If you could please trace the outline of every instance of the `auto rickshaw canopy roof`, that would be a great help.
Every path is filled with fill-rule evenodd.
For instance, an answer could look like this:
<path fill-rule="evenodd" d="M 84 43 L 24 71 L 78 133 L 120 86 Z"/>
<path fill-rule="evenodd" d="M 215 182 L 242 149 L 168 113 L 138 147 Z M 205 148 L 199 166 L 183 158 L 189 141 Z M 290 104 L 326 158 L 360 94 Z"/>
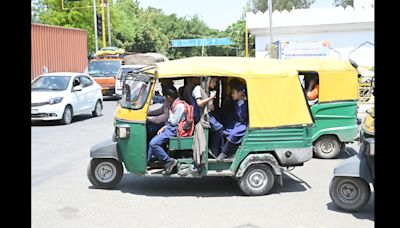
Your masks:
<path fill-rule="evenodd" d="M 273 62 L 285 68 L 290 68 L 299 71 L 314 71 L 318 73 L 319 77 L 319 102 L 329 102 L 349 100 L 358 100 L 358 89 L 359 89 L 357 69 L 353 67 L 349 61 L 330 58 L 299 58 L 297 59 L 264 59 L 268 62 Z"/>
<path fill-rule="evenodd" d="M 298 71 L 271 62 L 267 62 L 263 59 L 235 57 L 192 57 L 190 58 L 169 61 L 155 64 L 158 66 L 155 73 L 153 69 L 147 72 L 155 74 L 159 78 L 171 78 L 192 77 L 205 76 L 236 77 L 241 78 L 246 81 L 249 110 L 249 128 L 264 128 L 288 126 L 297 125 L 312 124 L 313 122 L 298 76 Z"/>

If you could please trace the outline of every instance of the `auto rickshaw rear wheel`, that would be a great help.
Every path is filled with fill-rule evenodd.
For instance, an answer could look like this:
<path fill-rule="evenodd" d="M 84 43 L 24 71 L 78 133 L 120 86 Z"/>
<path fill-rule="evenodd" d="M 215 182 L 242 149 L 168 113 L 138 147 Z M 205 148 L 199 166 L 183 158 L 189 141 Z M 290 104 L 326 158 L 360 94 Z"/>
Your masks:
<path fill-rule="evenodd" d="M 357 211 L 364 207 L 369 201 L 371 192 L 369 184 L 361 178 L 353 177 L 334 177 L 330 184 L 329 190 L 330 196 L 332 200 L 337 206 L 339 208 L 343 210 L 350 211 Z"/>
<path fill-rule="evenodd" d="M 314 153 L 318 158 L 327 159 L 336 158 L 339 154 L 342 146 L 337 137 L 330 135 L 324 135 L 317 139 L 314 143 Z"/>
<path fill-rule="evenodd" d="M 111 188 L 115 186 L 119 183 L 122 178 L 123 174 L 123 168 L 122 163 L 114 159 L 101 159 L 95 158 L 90 161 L 87 171 L 88 178 L 93 185 L 97 188 Z"/>
<path fill-rule="evenodd" d="M 243 192 L 247 195 L 252 196 L 256 196 L 269 194 L 274 184 L 275 180 L 275 176 L 272 169 L 269 165 L 265 164 L 253 164 L 248 167 L 245 172 L 243 176 L 238 179 L 239 186 Z"/>

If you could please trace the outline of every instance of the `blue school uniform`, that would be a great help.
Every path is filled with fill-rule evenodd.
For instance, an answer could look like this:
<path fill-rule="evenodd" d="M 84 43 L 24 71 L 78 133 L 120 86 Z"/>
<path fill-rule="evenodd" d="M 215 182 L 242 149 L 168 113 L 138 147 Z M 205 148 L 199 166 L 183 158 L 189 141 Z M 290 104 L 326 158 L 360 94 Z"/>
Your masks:
<path fill-rule="evenodd" d="M 230 123 L 227 127 L 223 132 L 223 134 L 229 142 L 233 143 L 234 144 L 238 144 L 242 141 L 247 129 L 248 123 L 248 105 L 247 101 L 237 101 L 239 102 L 235 102 L 235 110 L 236 110 L 234 122 Z"/>

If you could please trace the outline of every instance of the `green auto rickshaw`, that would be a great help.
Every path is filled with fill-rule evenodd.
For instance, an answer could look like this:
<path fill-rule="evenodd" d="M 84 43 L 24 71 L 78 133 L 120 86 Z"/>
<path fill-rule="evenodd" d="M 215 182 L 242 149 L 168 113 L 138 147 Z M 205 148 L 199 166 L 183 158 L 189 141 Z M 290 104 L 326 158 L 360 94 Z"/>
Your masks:
<path fill-rule="evenodd" d="M 120 182 L 124 172 L 124 166 L 128 172 L 144 176 L 197 178 L 205 176 L 228 176 L 237 180 L 242 191 L 247 195 L 263 195 L 269 193 L 276 182 L 282 185 L 283 168 L 301 166 L 312 158 L 312 129 L 314 122 L 308 105 L 296 70 L 286 68 L 272 63 L 268 64 L 262 59 L 234 57 L 194 57 L 160 63 L 130 73 L 130 80 L 125 81 L 125 92 L 115 112 L 115 137 L 92 147 L 90 151 L 91 160 L 88 169 L 88 178 L 93 185 L 98 188 L 112 188 Z M 229 96 L 229 81 L 235 78 L 244 82 L 247 88 L 247 95 L 249 123 L 243 140 L 233 156 L 220 161 L 209 155 L 208 140 L 210 130 L 206 127 L 202 128 L 206 142 L 205 146 L 198 148 L 199 144 L 194 143 L 196 136 L 178 137 L 172 137 L 165 147 L 169 155 L 179 161 L 171 174 L 163 174 L 163 163 L 158 161 L 147 162 L 147 148 L 148 144 L 146 120 L 158 80 L 167 79 L 172 79 L 176 87 L 184 79 L 199 77 L 205 79 L 212 76 L 219 78 L 219 90 L 215 105 L 221 109 L 223 98 Z M 197 124 L 196 128 L 202 125 Z"/>
<path fill-rule="evenodd" d="M 272 62 L 291 69 L 297 70 L 305 92 L 309 86 L 310 81 L 315 77 L 319 82 L 319 97 L 312 103 L 310 103 L 310 109 L 315 122 L 312 131 L 312 140 L 316 157 L 328 159 L 337 157 L 341 149 L 345 149 L 345 143 L 353 142 L 357 137 L 357 128 L 358 130 L 357 117 L 358 87 L 357 65 L 351 61 L 326 58 L 299 58 L 297 59 L 267 59 L 266 62 Z"/>

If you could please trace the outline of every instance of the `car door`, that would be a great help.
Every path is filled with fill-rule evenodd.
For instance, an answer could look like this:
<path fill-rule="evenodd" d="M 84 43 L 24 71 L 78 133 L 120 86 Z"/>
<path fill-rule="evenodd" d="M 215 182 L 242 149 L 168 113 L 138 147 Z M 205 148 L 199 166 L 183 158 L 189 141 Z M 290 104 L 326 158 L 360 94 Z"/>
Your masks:
<path fill-rule="evenodd" d="M 81 91 L 75 91 L 74 88 L 75 86 L 80 85 L 83 87 L 79 76 L 76 76 L 73 78 L 71 92 L 72 96 L 71 100 L 71 104 L 73 108 L 73 111 L 74 115 L 78 115 L 78 114 L 82 113 L 82 110 L 85 99 L 86 101 L 84 90 L 83 92 L 83 88 Z"/>
<path fill-rule="evenodd" d="M 82 111 L 86 112 L 93 111 L 96 103 L 96 91 L 93 85 L 93 82 L 89 77 L 82 75 L 81 74 L 80 79 L 82 84 L 84 95 L 85 93 L 85 99 L 83 103 L 82 101 Z"/>

